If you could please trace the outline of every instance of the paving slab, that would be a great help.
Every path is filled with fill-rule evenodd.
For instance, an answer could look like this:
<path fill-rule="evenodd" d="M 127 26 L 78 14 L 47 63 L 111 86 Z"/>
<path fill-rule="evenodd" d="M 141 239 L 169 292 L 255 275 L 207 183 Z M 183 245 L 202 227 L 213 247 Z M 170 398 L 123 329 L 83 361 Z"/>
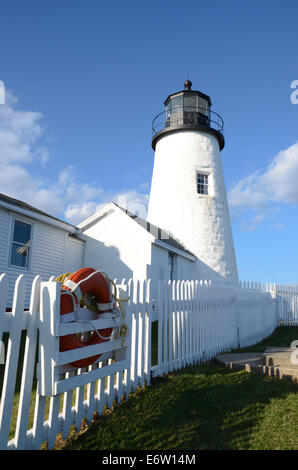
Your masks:
<path fill-rule="evenodd" d="M 253 352 L 248 352 L 246 353 L 232 353 L 222 354 L 215 357 L 215 359 L 225 364 L 229 364 L 230 363 L 242 365 L 242 364 L 246 364 L 257 365 L 262 364 L 263 353 Z"/>

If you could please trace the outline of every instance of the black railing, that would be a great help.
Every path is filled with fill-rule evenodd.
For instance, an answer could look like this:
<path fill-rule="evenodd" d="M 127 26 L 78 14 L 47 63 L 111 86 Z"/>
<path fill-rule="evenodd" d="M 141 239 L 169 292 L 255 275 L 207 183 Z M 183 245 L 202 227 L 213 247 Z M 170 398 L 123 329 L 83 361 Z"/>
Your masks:
<path fill-rule="evenodd" d="M 162 130 L 168 127 L 189 127 L 193 128 L 198 127 L 208 127 L 222 133 L 224 125 L 223 120 L 220 115 L 215 112 L 210 110 L 206 111 L 206 108 L 185 106 L 181 107 L 175 107 L 170 111 L 166 110 L 157 115 L 152 122 L 152 135 L 154 136 Z"/>

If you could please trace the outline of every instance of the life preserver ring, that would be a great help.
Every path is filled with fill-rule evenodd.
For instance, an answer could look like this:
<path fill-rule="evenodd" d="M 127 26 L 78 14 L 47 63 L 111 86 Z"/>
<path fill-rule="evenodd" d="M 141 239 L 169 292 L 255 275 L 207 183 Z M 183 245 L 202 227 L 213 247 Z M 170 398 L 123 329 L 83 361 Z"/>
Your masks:
<path fill-rule="evenodd" d="M 108 279 L 104 274 L 89 267 L 85 267 L 73 273 L 63 282 L 61 291 L 60 304 L 60 314 L 62 318 L 64 315 L 71 314 L 74 310 L 74 302 L 78 306 L 83 296 L 92 296 L 96 298 L 97 306 L 99 315 L 114 308 L 111 296 L 111 287 Z M 60 337 L 59 342 L 59 351 L 65 351 L 92 345 L 108 341 L 112 335 L 113 327 L 99 330 L 100 336 L 94 332 L 90 339 L 86 341 L 82 342 L 76 334 L 72 334 Z M 96 355 L 76 361 L 70 364 L 76 367 L 85 367 L 96 361 L 101 355 Z M 68 291 L 70 291 L 67 296 Z"/>

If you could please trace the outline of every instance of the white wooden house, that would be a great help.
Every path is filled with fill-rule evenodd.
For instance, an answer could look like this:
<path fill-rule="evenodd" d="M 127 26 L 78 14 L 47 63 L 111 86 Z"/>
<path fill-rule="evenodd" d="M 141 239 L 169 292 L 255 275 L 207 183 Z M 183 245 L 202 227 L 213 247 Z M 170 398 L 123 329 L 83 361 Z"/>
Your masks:
<path fill-rule="evenodd" d="M 45 282 L 51 276 L 57 276 L 66 272 L 72 272 L 82 267 L 85 241 L 80 236 L 80 231 L 74 226 L 50 215 L 19 200 L 0 194 L 0 272 L 7 273 L 9 280 L 9 301 L 8 306 L 12 306 L 13 288 L 16 278 L 21 274 L 25 274 L 27 281 L 27 293 L 26 304 L 28 307 L 31 284 L 34 277 L 39 274 Z"/>

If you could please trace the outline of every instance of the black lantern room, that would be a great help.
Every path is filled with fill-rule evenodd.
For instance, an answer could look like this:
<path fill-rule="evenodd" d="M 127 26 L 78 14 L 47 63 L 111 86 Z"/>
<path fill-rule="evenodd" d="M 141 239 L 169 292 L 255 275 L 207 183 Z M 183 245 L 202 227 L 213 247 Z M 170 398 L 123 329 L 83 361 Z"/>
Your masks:
<path fill-rule="evenodd" d="M 223 120 L 218 114 L 211 110 L 211 101 L 210 97 L 199 91 L 191 90 L 192 84 L 191 80 L 186 80 L 184 84 L 184 90 L 175 93 L 168 96 L 164 103 L 166 109 L 153 119 L 152 126 L 153 137 L 152 138 L 152 146 L 154 150 L 158 139 L 165 134 L 186 130 L 199 130 L 213 134 L 217 137 L 221 151 L 225 144 L 222 132 L 223 128 Z"/>

